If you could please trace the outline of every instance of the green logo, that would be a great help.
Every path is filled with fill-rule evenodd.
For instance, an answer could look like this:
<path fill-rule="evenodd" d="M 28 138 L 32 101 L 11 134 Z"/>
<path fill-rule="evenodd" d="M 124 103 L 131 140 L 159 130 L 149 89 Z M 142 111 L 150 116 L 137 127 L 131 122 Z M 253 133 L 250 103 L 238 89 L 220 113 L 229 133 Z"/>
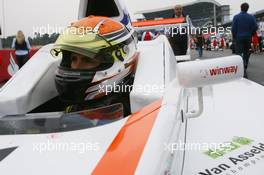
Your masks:
<path fill-rule="evenodd" d="M 214 159 L 221 157 L 226 154 L 233 151 L 238 149 L 243 146 L 248 145 L 250 145 L 253 141 L 253 140 L 248 138 L 242 137 L 234 137 L 231 142 L 228 142 L 221 145 L 219 145 L 219 148 L 213 149 L 209 149 L 203 153 Z"/>

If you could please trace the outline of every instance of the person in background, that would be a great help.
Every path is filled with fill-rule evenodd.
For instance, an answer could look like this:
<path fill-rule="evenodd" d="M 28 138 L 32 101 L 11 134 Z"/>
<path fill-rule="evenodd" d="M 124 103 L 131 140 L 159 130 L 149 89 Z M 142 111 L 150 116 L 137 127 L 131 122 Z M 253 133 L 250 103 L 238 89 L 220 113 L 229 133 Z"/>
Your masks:
<path fill-rule="evenodd" d="M 224 50 L 225 42 L 224 38 L 222 37 L 220 41 L 220 45 L 222 52 Z"/>
<path fill-rule="evenodd" d="M 259 36 L 259 49 L 261 53 L 263 50 L 263 38 L 261 34 Z"/>
<path fill-rule="evenodd" d="M 181 27 L 180 29 L 174 28 L 172 29 L 173 33 L 172 31 L 169 37 L 168 35 L 168 39 L 173 50 L 175 56 L 180 55 L 186 55 L 188 47 L 188 36 L 187 29 L 184 29 L 184 27 Z M 183 9 L 181 5 L 176 5 L 174 9 L 174 15 L 171 17 L 176 18 L 182 18 L 186 17 L 183 15 Z M 179 32 L 179 31 L 181 28 L 182 32 Z"/>
<path fill-rule="evenodd" d="M 253 35 L 257 30 L 258 28 L 255 17 L 254 16 L 247 13 L 247 12 L 249 8 L 249 4 L 248 3 L 244 3 L 242 4 L 241 5 L 241 12 L 238 14 L 234 16 L 232 24 L 232 33 L 235 40 L 235 46 L 236 54 L 241 55 L 243 59 L 244 67 L 244 77 L 247 78 L 247 72 L 246 72 L 248 65 L 250 56 L 250 52 L 249 52 L 251 45 L 251 39 Z"/>
<path fill-rule="evenodd" d="M 229 49 L 230 47 L 230 39 L 226 39 L 226 49 Z"/>
<path fill-rule="evenodd" d="M 174 7 L 174 11 L 175 13 L 173 17 L 178 18 L 185 17 L 183 14 L 183 7 L 181 5 L 177 5 Z"/>
<path fill-rule="evenodd" d="M 217 41 L 216 36 L 213 40 L 213 45 L 214 51 L 217 50 Z"/>
<path fill-rule="evenodd" d="M 196 45 L 199 55 L 200 59 L 203 55 L 203 48 L 205 41 L 203 36 L 201 32 L 198 32 L 196 38 Z"/>
<path fill-rule="evenodd" d="M 252 47 L 253 53 L 257 53 L 258 51 L 259 41 L 258 36 L 256 31 L 252 37 L 252 41 L 253 49 Z"/>
<path fill-rule="evenodd" d="M 13 40 L 12 45 L 11 47 L 16 50 L 15 51 L 16 58 L 19 68 L 19 69 L 28 61 L 29 57 L 29 51 L 31 48 L 29 41 L 26 39 L 22 31 L 20 29 L 17 33 L 16 37 Z"/>
<path fill-rule="evenodd" d="M 211 51 L 211 41 L 209 37 L 206 42 L 207 46 L 207 50 L 210 51 Z"/>

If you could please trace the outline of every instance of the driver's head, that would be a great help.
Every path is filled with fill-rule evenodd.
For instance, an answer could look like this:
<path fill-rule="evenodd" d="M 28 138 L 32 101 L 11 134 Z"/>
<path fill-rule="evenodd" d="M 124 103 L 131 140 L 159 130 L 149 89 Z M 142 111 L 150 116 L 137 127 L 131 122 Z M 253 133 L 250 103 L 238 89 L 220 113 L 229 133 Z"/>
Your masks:
<path fill-rule="evenodd" d="M 124 81 L 134 73 L 136 56 L 136 44 L 131 33 L 126 28 L 124 25 L 110 18 L 104 17 L 91 16 L 80 20 L 74 23 L 69 27 L 60 35 L 50 53 L 55 57 L 61 58 L 61 62 L 56 73 L 55 81 L 57 89 L 62 100 L 75 104 L 94 99 L 100 98 L 106 94 L 101 87 L 111 86 L 114 84 L 125 83 Z"/>

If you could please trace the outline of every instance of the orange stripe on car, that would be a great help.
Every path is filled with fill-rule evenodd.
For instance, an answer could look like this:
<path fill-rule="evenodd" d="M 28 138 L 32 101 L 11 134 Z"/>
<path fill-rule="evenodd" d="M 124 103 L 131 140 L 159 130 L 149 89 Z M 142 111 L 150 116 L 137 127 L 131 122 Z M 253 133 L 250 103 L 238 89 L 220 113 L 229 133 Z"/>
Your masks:
<path fill-rule="evenodd" d="M 169 18 L 165 19 L 153 20 L 140 21 L 136 22 L 132 22 L 133 27 L 139 27 L 154 26 L 159 25 L 174 24 L 183 23 L 185 22 L 185 18 L 183 17 L 181 18 Z"/>
<path fill-rule="evenodd" d="M 92 174 L 95 175 L 130 175 L 134 174 L 139 162 L 144 149 L 147 142 L 156 119 L 158 115 L 161 104 L 161 100 L 158 100 L 150 105 L 135 113 L 131 115 L 110 146 L 103 157 L 98 164 L 94 170 Z"/>

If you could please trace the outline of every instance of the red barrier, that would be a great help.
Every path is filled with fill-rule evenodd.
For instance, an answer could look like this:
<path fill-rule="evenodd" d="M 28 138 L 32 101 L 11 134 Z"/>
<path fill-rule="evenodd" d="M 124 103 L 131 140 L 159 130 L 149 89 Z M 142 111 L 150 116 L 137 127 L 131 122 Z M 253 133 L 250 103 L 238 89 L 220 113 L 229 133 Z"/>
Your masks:
<path fill-rule="evenodd" d="M 8 68 L 11 64 L 10 60 L 11 56 L 13 57 L 16 62 L 15 57 L 15 51 L 12 49 L 8 49 L 10 50 L 0 50 L 0 83 L 7 81 L 12 77 L 10 76 L 12 76 L 8 70 Z M 30 52 L 30 58 L 39 50 L 37 49 L 31 49 Z"/>

